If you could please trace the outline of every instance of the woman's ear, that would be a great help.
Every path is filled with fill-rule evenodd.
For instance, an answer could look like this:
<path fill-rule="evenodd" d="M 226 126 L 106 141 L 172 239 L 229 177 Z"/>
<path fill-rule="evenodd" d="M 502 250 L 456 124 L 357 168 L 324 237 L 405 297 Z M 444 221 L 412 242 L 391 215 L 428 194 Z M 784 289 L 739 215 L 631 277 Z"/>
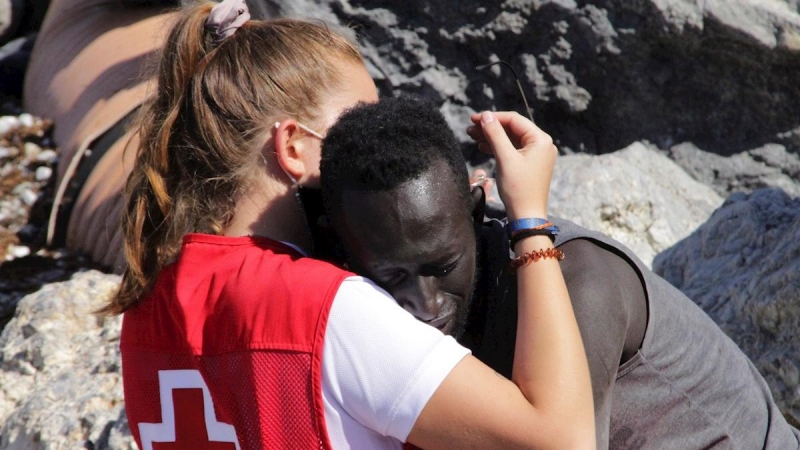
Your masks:
<path fill-rule="evenodd" d="M 287 119 L 273 124 L 273 136 L 274 148 L 279 166 L 287 176 L 292 184 L 301 184 L 310 174 L 314 173 L 313 168 L 309 167 L 309 159 L 306 153 L 310 150 L 308 139 L 302 139 L 307 136 L 293 119 Z"/>

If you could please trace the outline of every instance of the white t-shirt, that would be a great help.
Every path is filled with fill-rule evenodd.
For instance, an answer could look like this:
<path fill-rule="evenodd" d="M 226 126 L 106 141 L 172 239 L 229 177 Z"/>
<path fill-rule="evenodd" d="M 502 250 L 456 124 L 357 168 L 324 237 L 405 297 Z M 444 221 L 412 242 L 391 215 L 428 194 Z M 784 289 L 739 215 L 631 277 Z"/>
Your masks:
<path fill-rule="evenodd" d="M 361 277 L 349 277 L 341 285 L 333 302 L 326 331 L 322 367 L 322 389 L 327 429 L 333 449 L 399 449 L 405 441 L 419 414 L 437 388 L 450 372 L 469 352 L 451 337 L 443 335 L 439 330 L 419 321 L 397 304 L 386 292 L 369 280 Z"/>

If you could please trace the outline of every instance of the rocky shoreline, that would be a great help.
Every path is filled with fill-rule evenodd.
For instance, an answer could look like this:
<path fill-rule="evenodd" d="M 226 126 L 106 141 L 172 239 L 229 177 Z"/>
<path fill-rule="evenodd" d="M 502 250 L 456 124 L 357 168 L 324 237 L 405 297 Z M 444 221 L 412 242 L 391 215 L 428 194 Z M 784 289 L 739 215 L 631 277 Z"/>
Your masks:
<path fill-rule="evenodd" d="M 0 110 L 5 114 L 0 114 L 0 324 L 6 324 L 13 315 L 17 302 L 24 296 L 41 288 L 44 284 L 68 279 L 74 271 L 94 266 L 80 255 L 72 255 L 62 249 L 50 249 L 45 246 L 46 222 L 52 202 L 54 187 L 54 174 L 58 160 L 58 149 L 54 146 L 50 134 L 53 123 L 20 111 L 16 103 L 8 102 Z"/>

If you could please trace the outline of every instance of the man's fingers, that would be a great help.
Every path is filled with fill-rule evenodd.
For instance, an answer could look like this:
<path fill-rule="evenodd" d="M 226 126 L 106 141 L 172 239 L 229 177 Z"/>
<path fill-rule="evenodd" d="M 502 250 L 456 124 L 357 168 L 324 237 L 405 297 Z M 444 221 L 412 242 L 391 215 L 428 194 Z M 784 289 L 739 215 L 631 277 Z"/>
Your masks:
<path fill-rule="evenodd" d="M 471 138 L 475 140 L 479 140 L 483 139 L 483 134 L 480 126 L 476 125 L 474 125 L 467 128 L 467 133 Z"/>

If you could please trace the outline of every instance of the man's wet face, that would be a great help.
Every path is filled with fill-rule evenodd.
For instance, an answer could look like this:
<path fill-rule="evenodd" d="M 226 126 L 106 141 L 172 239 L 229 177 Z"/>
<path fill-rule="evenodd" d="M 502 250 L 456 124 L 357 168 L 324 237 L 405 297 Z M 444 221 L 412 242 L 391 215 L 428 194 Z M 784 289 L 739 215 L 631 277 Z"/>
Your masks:
<path fill-rule="evenodd" d="M 467 206 L 457 192 L 446 163 L 437 163 L 419 178 L 405 183 L 393 190 L 380 192 L 346 191 L 343 195 L 341 212 L 334 216 L 334 226 L 348 254 L 348 264 L 352 270 L 372 280 L 391 294 L 401 306 L 420 320 L 456 337 L 462 332 L 475 279 L 476 259 L 475 233 Z"/>

